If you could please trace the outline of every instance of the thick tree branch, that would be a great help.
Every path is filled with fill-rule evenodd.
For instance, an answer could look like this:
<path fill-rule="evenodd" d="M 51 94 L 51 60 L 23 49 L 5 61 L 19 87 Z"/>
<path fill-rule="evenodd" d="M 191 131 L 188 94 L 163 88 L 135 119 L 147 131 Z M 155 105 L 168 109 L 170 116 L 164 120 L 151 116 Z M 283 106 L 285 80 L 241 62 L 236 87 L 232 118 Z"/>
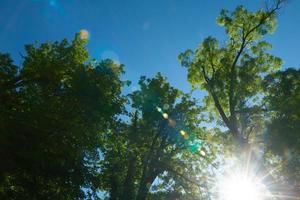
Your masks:
<path fill-rule="evenodd" d="M 233 130 L 233 135 L 236 136 L 240 135 L 239 131 L 238 130 L 236 120 L 237 120 L 235 110 L 236 105 L 234 88 L 235 90 L 236 72 L 236 66 L 238 62 L 239 59 L 243 53 L 245 49 L 248 42 L 248 38 L 251 34 L 252 33 L 260 27 L 279 9 L 283 1 L 282 0 L 278 0 L 275 5 L 274 8 L 267 12 L 261 19 L 258 24 L 253 27 L 250 30 L 246 31 L 243 27 L 242 34 L 242 41 L 239 49 L 235 57 L 231 66 L 230 74 L 229 93 L 229 102 L 230 120 L 230 124 L 231 128 L 227 127 L 232 130 Z M 227 124 L 226 121 L 225 124 Z"/>
<path fill-rule="evenodd" d="M 237 63 L 245 48 L 246 40 L 247 39 L 243 38 L 240 48 L 235 58 L 231 67 L 230 77 L 230 81 L 229 98 L 229 107 L 231 118 L 231 122 L 229 122 L 233 125 L 231 126 L 235 126 L 236 122 L 235 108 L 236 104 L 234 101 L 234 88 L 236 77 L 236 67 Z M 235 129 L 237 129 L 236 127 Z"/>
<path fill-rule="evenodd" d="M 221 105 L 218 97 L 215 93 L 211 80 L 208 78 L 204 67 L 202 65 L 202 73 L 206 82 L 208 87 L 208 91 L 211 95 L 215 104 L 216 107 L 222 119 L 225 124 L 233 134 L 234 135 L 238 134 L 237 133 L 237 130 L 234 130 L 234 126 L 233 128 Z"/>

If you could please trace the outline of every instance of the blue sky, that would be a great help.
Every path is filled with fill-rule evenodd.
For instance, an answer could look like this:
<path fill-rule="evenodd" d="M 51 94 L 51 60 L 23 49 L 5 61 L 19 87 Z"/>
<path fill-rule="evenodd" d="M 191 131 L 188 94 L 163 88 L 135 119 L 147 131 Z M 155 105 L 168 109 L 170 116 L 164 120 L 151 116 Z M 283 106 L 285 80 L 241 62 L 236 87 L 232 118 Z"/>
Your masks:
<path fill-rule="evenodd" d="M 140 75 L 152 76 L 159 71 L 168 78 L 172 85 L 187 92 L 191 88 L 186 80 L 186 70 L 179 65 L 177 58 L 178 54 L 188 48 L 195 48 L 205 37 L 212 35 L 224 42 L 225 36 L 223 29 L 215 24 L 215 19 L 222 8 L 232 10 L 238 5 L 244 4 L 250 11 L 263 6 L 263 2 L 259 0 L 152 0 L 0 0 L 0 52 L 10 52 L 14 59 L 20 62 L 19 52 L 23 51 L 23 45 L 30 43 L 60 40 L 64 38 L 72 39 L 75 33 L 82 29 L 88 30 L 90 34 L 90 41 L 88 48 L 92 57 L 99 59 L 109 57 L 118 60 L 126 66 L 126 74 L 124 78 L 134 81 L 131 87 L 126 90 L 134 90 L 138 79 Z M 300 47 L 300 0 L 290 0 L 288 4 L 280 13 L 277 31 L 272 35 L 267 37 L 268 41 L 272 42 L 273 48 L 272 52 L 284 60 L 284 67 L 300 67 L 299 57 Z"/>

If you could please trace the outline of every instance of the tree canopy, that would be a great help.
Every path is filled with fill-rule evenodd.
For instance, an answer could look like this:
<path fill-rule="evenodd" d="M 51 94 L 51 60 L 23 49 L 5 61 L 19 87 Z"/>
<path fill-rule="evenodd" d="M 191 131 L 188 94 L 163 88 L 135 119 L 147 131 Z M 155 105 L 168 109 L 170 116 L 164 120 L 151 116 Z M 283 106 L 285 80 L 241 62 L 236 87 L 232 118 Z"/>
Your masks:
<path fill-rule="evenodd" d="M 86 41 L 80 39 L 77 34 L 71 45 L 66 41 L 51 43 L 44 43 L 39 46 L 27 45 L 22 67 L 15 66 L 7 54 L 0 54 L 0 71 L 1 81 L 0 90 L 1 148 L 0 154 L 3 161 L 1 167 L 1 186 L 0 193 L 1 199 L 67 199 L 82 198 L 83 194 L 80 188 L 89 186 L 95 181 L 94 166 L 92 161 L 98 158 L 97 151 L 100 136 L 114 119 L 116 114 L 122 112 L 124 99 L 121 95 L 121 88 L 124 83 L 118 78 L 123 71 L 122 66 L 116 64 L 109 60 L 94 63 L 88 62 L 88 54 L 85 47 Z"/>
<path fill-rule="evenodd" d="M 225 42 L 211 36 L 204 39 L 195 50 L 188 49 L 178 56 L 180 62 L 187 70 L 187 78 L 193 89 L 207 92 L 203 98 L 195 98 L 192 92 L 186 93 L 172 86 L 164 76 L 159 72 L 153 77 L 140 76 L 138 89 L 127 94 L 122 89 L 131 83 L 121 77 L 125 72 L 125 66 L 110 59 L 98 60 L 91 58 L 87 50 L 87 39 L 78 33 L 71 42 L 65 39 L 59 42 L 49 42 L 25 46 L 25 54 L 21 56 L 22 62 L 20 66 L 15 65 L 9 54 L 0 53 L 0 154 L 2 161 L 0 167 L 0 199 L 98 199 L 121 200 L 183 199 L 187 200 L 206 199 L 223 199 L 218 192 L 218 181 L 226 172 L 229 161 L 231 172 L 236 162 L 247 168 L 249 163 L 259 165 L 259 170 L 254 172 L 262 179 L 271 195 L 262 199 L 273 199 L 298 198 L 300 188 L 300 134 L 300 70 L 294 68 L 282 69 L 282 60 L 270 52 L 272 45 L 264 37 L 274 32 L 276 27 L 276 16 L 285 1 L 277 0 L 272 4 L 253 13 L 240 5 L 232 12 L 222 10 L 216 20 L 218 25 L 224 28 L 227 37 Z"/>

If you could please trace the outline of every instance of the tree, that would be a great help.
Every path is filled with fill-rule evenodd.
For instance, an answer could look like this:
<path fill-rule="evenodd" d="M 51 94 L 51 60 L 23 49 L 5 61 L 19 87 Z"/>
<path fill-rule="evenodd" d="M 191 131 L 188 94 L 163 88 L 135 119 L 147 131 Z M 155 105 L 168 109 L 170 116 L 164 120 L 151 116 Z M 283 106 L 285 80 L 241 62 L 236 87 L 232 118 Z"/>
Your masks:
<path fill-rule="evenodd" d="M 201 109 L 194 100 L 187 95 L 172 87 L 167 82 L 159 73 L 155 78 L 149 79 L 142 76 L 139 82 L 141 88 L 130 95 L 132 108 L 131 121 L 127 124 L 119 124 L 107 134 L 105 145 L 102 149 L 103 153 L 103 160 L 101 164 L 102 171 L 100 176 L 103 181 L 103 186 L 99 189 L 109 191 L 110 199 L 135 199 L 142 200 L 147 198 L 156 199 L 161 195 L 164 199 L 168 194 L 173 195 L 177 194 L 186 199 L 196 199 L 205 194 L 205 181 L 201 179 L 206 171 L 206 167 L 212 162 L 214 155 L 214 150 L 213 145 L 208 145 L 202 142 L 207 140 L 208 136 L 199 126 L 201 119 L 199 115 Z M 204 157 L 204 150 L 208 154 Z"/>
<path fill-rule="evenodd" d="M 27 45 L 22 65 L 16 66 L 8 54 L 0 54 L 0 156 L 5 161 L 0 167 L 0 199 L 97 199 L 99 190 L 107 194 L 105 199 L 116 200 L 185 199 L 187 200 L 211 199 L 216 180 L 216 171 L 228 151 L 230 156 L 236 155 L 241 163 L 255 162 L 261 164 L 261 172 L 266 180 L 272 182 L 272 190 L 276 192 L 288 192 L 278 190 L 277 180 L 284 180 L 290 190 L 299 190 L 299 150 L 300 71 L 293 69 L 279 71 L 282 60 L 268 52 L 272 45 L 262 39 L 275 30 L 277 13 L 283 4 L 283 0 L 276 0 L 273 5 L 255 12 L 249 12 L 242 6 L 237 7 L 233 13 L 223 10 L 217 20 L 218 24 L 224 27 L 228 39 L 223 45 L 214 37 L 207 37 L 195 51 L 189 50 L 179 55 L 180 63 L 188 69 L 188 79 L 194 89 L 201 89 L 207 91 L 207 95 L 203 98 L 204 106 L 200 105 L 195 98 L 171 86 L 159 72 L 154 78 L 141 77 L 139 81 L 139 89 L 126 96 L 122 96 L 122 87 L 127 83 L 119 78 L 124 73 L 123 66 L 108 59 L 100 61 L 91 60 L 85 47 L 87 40 L 82 38 L 78 33 L 70 44 L 67 40 L 39 45 Z M 267 167 L 275 164 L 281 167 L 282 174 L 267 171 Z M 214 128 L 205 124 L 207 115 Z M 262 159 L 257 155 L 257 151 L 264 152 Z M 249 153 L 254 152 L 249 159 Z"/>
<path fill-rule="evenodd" d="M 80 199 L 84 197 L 83 187 L 91 187 L 96 180 L 95 171 L 97 167 L 94 161 L 98 159 L 99 138 L 117 114 L 122 112 L 124 100 L 120 95 L 123 82 L 118 78 L 123 72 L 123 66 L 114 63 L 110 59 L 99 62 L 90 62 L 87 50 L 85 48 L 86 40 L 80 38 L 78 33 L 70 45 L 65 39 L 61 42 L 45 43 L 39 46 L 27 45 L 22 67 L 15 66 L 7 54 L 0 54 L 0 155 L 5 162 L 1 163 L 0 184 L 0 199 Z"/>
<path fill-rule="evenodd" d="M 212 114 L 216 121 L 227 128 L 236 150 L 244 153 L 239 153 L 241 160 L 247 158 L 249 154 L 258 143 L 263 134 L 265 109 L 261 98 L 264 96 L 262 83 L 265 75 L 273 72 L 279 69 L 281 65 L 281 59 L 270 54 L 267 50 L 271 48 L 271 44 L 263 40 L 264 35 L 274 32 L 276 25 L 276 14 L 283 4 L 283 0 L 276 0 L 273 5 L 255 12 L 249 12 L 242 6 L 238 6 L 231 14 L 226 10 L 222 10 L 217 20 L 218 24 L 226 29 L 227 40 L 222 46 L 216 38 L 210 37 L 206 38 L 195 51 L 188 50 L 178 56 L 182 65 L 188 69 L 188 80 L 194 88 L 202 89 L 207 91 L 208 95 L 203 99 L 208 112 Z M 252 153 L 252 161 L 258 162 L 258 157 Z M 263 174 L 268 174 L 268 171 L 263 165 L 261 169 Z M 271 179 L 272 183 L 276 180 L 269 176 L 265 179 Z"/>
<path fill-rule="evenodd" d="M 299 191 L 300 183 L 299 184 L 300 176 L 300 131 L 300 70 L 290 68 L 286 70 L 274 73 L 267 76 L 264 81 L 264 89 L 267 94 L 264 99 L 269 112 L 269 116 L 270 120 L 267 124 L 266 141 L 268 149 L 274 154 L 280 156 L 282 163 L 281 162 L 284 178 L 294 189 L 294 191 Z"/>

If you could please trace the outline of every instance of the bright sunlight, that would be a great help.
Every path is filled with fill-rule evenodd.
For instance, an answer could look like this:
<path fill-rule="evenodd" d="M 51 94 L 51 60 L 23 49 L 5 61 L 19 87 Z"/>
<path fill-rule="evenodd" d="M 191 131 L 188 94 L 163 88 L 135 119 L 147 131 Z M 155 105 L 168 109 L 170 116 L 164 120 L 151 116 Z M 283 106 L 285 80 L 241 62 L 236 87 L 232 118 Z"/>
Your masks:
<path fill-rule="evenodd" d="M 267 192 L 263 184 L 255 181 L 256 180 L 244 174 L 230 174 L 228 177 L 224 177 L 220 183 L 219 188 L 219 199 L 222 200 L 238 200 L 242 199 L 247 200 L 263 200 L 262 195 Z"/>

